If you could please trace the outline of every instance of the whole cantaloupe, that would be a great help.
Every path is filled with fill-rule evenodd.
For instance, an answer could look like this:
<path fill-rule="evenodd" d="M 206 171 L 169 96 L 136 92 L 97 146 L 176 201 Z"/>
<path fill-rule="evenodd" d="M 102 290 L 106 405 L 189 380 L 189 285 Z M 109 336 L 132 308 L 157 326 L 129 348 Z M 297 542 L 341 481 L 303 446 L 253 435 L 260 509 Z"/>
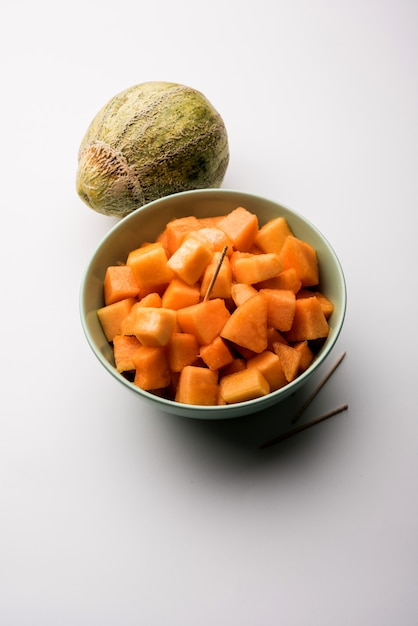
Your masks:
<path fill-rule="evenodd" d="M 147 82 L 129 88 L 115 96 L 100 110 L 91 123 L 82 141 L 79 151 L 76 184 L 78 194 L 87 205 L 99 213 L 122 217 L 148 202 L 170 194 L 193 189 L 219 187 L 223 180 L 229 161 L 229 152 L 226 128 L 220 115 L 202 93 L 190 87 L 170 82 Z"/>

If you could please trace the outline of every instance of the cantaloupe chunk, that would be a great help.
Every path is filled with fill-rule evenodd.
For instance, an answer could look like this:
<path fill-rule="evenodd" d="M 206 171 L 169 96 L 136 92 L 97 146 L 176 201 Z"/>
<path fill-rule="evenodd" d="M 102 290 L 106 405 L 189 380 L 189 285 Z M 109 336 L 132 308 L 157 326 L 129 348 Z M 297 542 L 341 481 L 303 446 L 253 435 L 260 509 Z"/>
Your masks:
<path fill-rule="evenodd" d="M 302 286 L 302 282 L 298 276 L 296 269 L 292 267 L 287 269 L 280 272 L 277 276 L 267 280 L 260 282 L 253 286 L 258 289 L 266 288 L 275 289 L 283 289 L 292 291 L 296 294 L 300 290 Z"/>
<path fill-rule="evenodd" d="M 207 247 L 208 247 L 214 251 L 222 252 L 226 246 L 226 256 L 231 254 L 233 250 L 233 243 L 224 231 L 216 227 L 204 227 L 193 231 L 187 235 L 187 238 L 191 237 L 199 240 Z"/>
<path fill-rule="evenodd" d="M 267 333 L 268 346 L 267 346 L 269 350 L 274 351 L 273 348 L 273 344 L 279 342 L 283 343 L 288 344 L 288 342 L 284 337 L 276 328 L 268 326 Z"/>
<path fill-rule="evenodd" d="M 294 292 L 289 290 L 263 289 L 259 292 L 265 296 L 267 303 L 267 325 L 273 327 L 280 331 L 287 331 L 291 329 L 295 315 L 296 299 Z"/>
<path fill-rule="evenodd" d="M 180 246 L 172 255 L 168 261 L 169 268 L 180 278 L 189 285 L 193 285 L 200 279 L 211 260 L 213 255 L 213 251 L 196 238 L 186 238 Z"/>
<path fill-rule="evenodd" d="M 317 291 L 313 291 L 306 289 L 301 289 L 297 294 L 297 298 L 310 297 L 316 297 L 320 304 L 326 318 L 328 319 L 334 311 L 334 306 L 331 300 L 325 296 L 322 292 Z"/>
<path fill-rule="evenodd" d="M 234 302 L 237 307 L 250 298 L 258 294 L 258 290 L 251 285 L 243 283 L 234 283 L 231 287 L 231 296 Z"/>
<path fill-rule="evenodd" d="M 259 249 L 266 253 L 279 253 L 281 249 L 286 237 L 294 234 L 288 224 L 287 220 L 283 217 L 277 217 L 279 218 L 274 218 L 261 227 L 257 233 L 255 239 L 255 243 Z"/>
<path fill-rule="evenodd" d="M 248 251 L 252 248 L 258 229 L 258 221 L 257 216 L 246 209 L 242 207 L 238 207 L 217 222 L 217 227 L 224 231 L 229 238 L 233 243 L 235 250 Z"/>
<path fill-rule="evenodd" d="M 222 368 L 220 368 L 219 373 L 220 377 L 228 375 L 246 369 L 246 359 L 239 357 L 235 357 L 232 362 Z"/>
<path fill-rule="evenodd" d="M 292 344 L 294 349 L 298 351 L 301 355 L 299 367 L 299 371 L 302 372 L 306 371 L 313 361 L 314 359 L 314 352 L 310 349 L 309 344 L 307 340 L 304 341 L 298 342 Z"/>
<path fill-rule="evenodd" d="M 137 307 L 135 313 L 135 320 L 133 328 L 133 333 L 142 344 L 148 346 L 166 346 L 170 340 L 176 324 L 176 313 L 174 310 L 161 307 Z"/>
<path fill-rule="evenodd" d="M 160 293 L 162 287 L 167 285 L 174 276 L 174 272 L 168 265 L 167 254 L 160 241 L 155 243 L 147 244 L 132 251 L 128 254 L 126 264 L 131 267 L 140 288 L 140 295 L 141 297 L 149 293 L 154 292 Z"/>
<path fill-rule="evenodd" d="M 97 314 L 107 341 L 111 342 L 116 335 L 122 334 L 121 327 L 123 321 L 129 313 L 133 305 L 137 302 L 135 298 L 126 298 L 126 299 L 118 301 L 112 304 L 103 306 L 97 310 Z"/>
<path fill-rule="evenodd" d="M 168 386 L 171 380 L 171 374 L 168 363 L 167 353 L 165 347 L 147 346 L 141 345 L 134 354 L 133 359 L 133 363 L 135 367 L 135 373 L 134 384 L 144 390 L 151 390 L 162 389 Z"/>
<path fill-rule="evenodd" d="M 171 281 L 162 295 L 162 307 L 173 309 L 175 310 L 196 304 L 200 301 L 200 288 L 198 284 L 189 285 L 180 278 L 175 277 Z"/>
<path fill-rule="evenodd" d="M 273 345 L 274 351 L 279 358 L 287 381 L 290 382 L 294 380 L 299 373 L 300 362 L 301 358 L 301 353 L 292 346 L 278 342 Z"/>
<path fill-rule="evenodd" d="M 197 359 L 199 355 L 199 346 L 196 338 L 193 334 L 178 332 L 174 332 L 171 337 L 167 347 L 169 367 L 172 372 L 179 372 L 187 365 L 193 364 Z"/>
<path fill-rule="evenodd" d="M 200 356 L 209 369 L 214 370 L 218 370 L 229 364 L 234 360 L 234 356 L 224 340 L 218 335 L 210 344 L 200 347 Z"/>
<path fill-rule="evenodd" d="M 124 372 L 133 371 L 135 367 L 133 360 L 134 355 L 141 344 L 135 336 L 116 335 L 113 339 L 113 343 L 115 366 L 118 372 Z"/>
<path fill-rule="evenodd" d="M 140 292 L 140 288 L 136 280 L 131 267 L 124 265 L 118 265 L 116 266 L 109 266 L 106 271 L 104 281 L 104 297 L 105 305 L 112 304 L 120 300 L 132 297 L 136 297 Z"/>
<path fill-rule="evenodd" d="M 203 405 L 208 406 L 217 405 L 219 392 L 218 375 L 215 371 L 206 368 L 189 365 L 181 370 L 175 398 L 177 402 L 195 405 Z"/>
<path fill-rule="evenodd" d="M 287 236 L 280 251 L 279 257 L 283 265 L 283 270 L 293 267 L 296 271 L 303 287 L 318 285 L 319 279 L 319 272 L 317 256 L 315 249 L 308 243 L 293 236 Z"/>
<path fill-rule="evenodd" d="M 254 284 L 277 276 L 282 269 L 282 263 L 278 255 L 274 253 L 262 253 L 260 254 L 254 254 L 237 258 L 232 265 L 234 278 L 236 282 L 241 283 Z"/>
<path fill-rule="evenodd" d="M 253 367 L 224 376 L 220 380 L 220 394 L 223 400 L 228 404 L 241 402 L 250 400 L 267 395 L 270 391 L 270 387 L 266 379 L 257 367 Z"/>
<path fill-rule="evenodd" d="M 162 298 L 160 294 L 156 292 L 152 292 L 142 297 L 138 302 L 138 306 L 143 307 L 153 307 L 155 308 L 162 307 Z"/>
<path fill-rule="evenodd" d="M 232 272 L 229 259 L 226 255 L 223 259 L 214 283 L 209 294 L 209 298 L 222 298 L 227 299 L 231 297 Z M 215 251 L 211 261 L 207 266 L 202 278 L 200 292 L 201 297 L 205 297 L 207 291 L 219 264 L 222 252 Z"/>
<path fill-rule="evenodd" d="M 226 323 L 220 333 L 221 337 L 250 350 L 254 352 L 259 353 L 266 349 L 267 345 L 267 302 L 264 296 L 260 293 L 248 299 L 235 309 Z"/>
<path fill-rule="evenodd" d="M 176 251 L 183 241 L 184 239 L 190 232 L 201 228 L 201 224 L 196 216 L 188 216 L 184 217 L 178 218 L 172 220 L 166 225 L 165 236 L 166 246 L 170 256 Z"/>
<path fill-rule="evenodd" d="M 190 333 L 196 336 L 199 345 L 205 345 L 210 344 L 217 335 L 219 335 L 231 315 L 227 308 L 223 299 L 217 298 L 200 302 L 197 304 L 177 310 L 177 322 L 182 331 Z"/>
<path fill-rule="evenodd" d="M 313 340 L 327 337 L 329 333 L 329 326 L 321 307 L 320 303 L 316 297 L 296 299 L 295 310 L 295 315 L 292 327 L 284 336 L 290 342 L 296 342 L 306 340 Z"/>
<path fill-rule="evenodd" d="M 259 369 L 267 381 L 270 387 L 270 391 L 274 391 L 286 385 L 288 381 L 285 374 L 281 361 L 278 355 L 270 350 L 266 350 L 248 360 L 247 363 L 247 368 L 255 367 Z"/>

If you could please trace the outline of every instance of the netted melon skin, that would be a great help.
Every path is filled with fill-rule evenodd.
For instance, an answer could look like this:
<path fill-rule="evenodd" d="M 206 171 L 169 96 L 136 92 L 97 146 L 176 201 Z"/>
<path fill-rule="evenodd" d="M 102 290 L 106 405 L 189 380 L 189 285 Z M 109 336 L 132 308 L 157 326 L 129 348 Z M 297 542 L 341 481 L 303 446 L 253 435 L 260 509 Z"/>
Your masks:
<path fill-rule="evenodd" d="M 112 98 L 97 114 L 91 123 L 80 145 L 76 181 L 77 194 L 92 209 L 105 215 L 123 217 L 142 205 L 167 195 L 188 190 L 219 187 L 222 183 L 229 163 L 229 150 L 227 132 L 222 118 L 202 93 L 187 86 L 166 82 L 148 82 L 131 87 Z"/>

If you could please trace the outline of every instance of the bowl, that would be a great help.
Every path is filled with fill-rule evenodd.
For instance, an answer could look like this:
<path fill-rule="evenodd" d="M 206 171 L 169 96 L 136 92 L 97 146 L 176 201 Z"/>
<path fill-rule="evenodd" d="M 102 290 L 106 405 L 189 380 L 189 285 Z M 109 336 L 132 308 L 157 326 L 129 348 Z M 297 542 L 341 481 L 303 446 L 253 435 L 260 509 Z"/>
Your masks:
<path fill-rule="evenodd" d="M 81 322 L 87 340 L 96 357 L 109 374 L 131 393 L 135 394 L 139 400 L 169 413 L 197 419 L 213 420 L 233 418 L 257 412 L 280 402 L 305 384 L 329 355 L 342 329 L 346 310 L 346 286 L 342 268 L 335 252 L 321 232 L 306 218 L 294 211 L 269 199 L 244 192 L 226 189 L 207 189 L 178 193 L 159 199 L 139 208 L 116 224 L 100 242 L 87 267 L 81 284 L 80 305 Z M 262 397 L 234 404 L 215 406 L 189 405 L 166 399 L 136 386 L 115 369 L 112 346 L 107 342 L 95 311 L 103 305 L 103 281 L 107 267 L 126 259 L 129 252 L 145 241 L 154 241 L 171 219 L 191 215 L 206 217 L 226 214 L 241 205 L 257 215 L 260 226 L 275 217 L 284 216 L 296 236 L 310 243 L 317 252 L 320 275 L 320 289 L 334 303 L 334 310 L 329 320 L 330 332 L 310 367 L 294 380 L 278 390 Z"/>

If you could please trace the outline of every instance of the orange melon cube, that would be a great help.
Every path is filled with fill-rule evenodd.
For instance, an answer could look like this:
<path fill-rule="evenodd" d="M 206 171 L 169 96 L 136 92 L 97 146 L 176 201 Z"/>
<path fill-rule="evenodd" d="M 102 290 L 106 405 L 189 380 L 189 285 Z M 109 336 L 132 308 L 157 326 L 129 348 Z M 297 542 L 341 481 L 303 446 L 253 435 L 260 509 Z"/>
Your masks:
<path fill-rule="evenodd" d="M 231 298 L 232 271 L 229 259 L 226 255 L 223 260 L 216 278 L 215 282 L 210 291 L 209 298 Z M 204 298 L 212 280 L 213 276 L 217 269 L 222 253 L 222 252 L 215 251 L 211 261 L 207 266 L 201 281 L 200 295 Z"/>
<path fill-rule="evenodd" d="M 266 288 L 275 289 L 283 289 L 292 291 L 296 294 L 300 290 L 302 286 L 302 282 L 299 277 L 295 269 L 292 267 L 287 269 L 280 272 L 277 276 L 267 280 L 260 282 L 254 286 L 258 289 Z"/>
<path fill-rule="evenodd" d="M 166 252 L 160 241 L 152 244 L 147 244 L 130 252 L 127 259 L 126 264 L 131 267 L 140 288 L 140 293 L 141 297 L 152 292 L 160 292 L 162 286 L 167 285 L 174 276 L 174 272 L 168 265 L 168 261 Z"/>
<path fill-rule="evenodd" d="M 199 355 L 199 346 L 196 338 L 193 334 L 177 332 L 174 332 L 167 346 L 167 350 L 169 367 L 172 372 L 179 372 L 187 365 L 193 364 L 197 359 Z"/>
<path fill-rule="evenodd" d="M 187 235 L 192 231 L 201 228 L 199 220 L 194 216 L 185 216 L 187 217 L 177 218 L 167 223 L 165 235 L 166 246 L 170 256 L 177 250 Z"/>
<path fill-rule="evenodd" d="M 206 406 L 217 405 L 219 392 L 218 376 L 217 372 L 211 370 L 206 368 L 188 365 L 181 371 L 176 392 L 175 400 L 178 402 L 195 405 L 204 405 Z"/>
<path fill-rule="evenodd" d="M 137 307 L 135 313 L 135 320 L 133 328 L 133 333 L 142 344 L 148 346 L 166 346 L 170 340 L 176 324 L 176 311 L 160 307 Z"/>
<path fill-rule="evenodd" d="M 278 342 L 288 344 L 288 342 L 284 337 L 277 329 L 272 327 L 268 327 L 267 331 L 268 345 L 268 349 L 274 352 L 273 348 L 273 344 Z"/>
<path fill-rule="evenodd" d="M 320 303 L 316 297 L 296 299 L 294 321 L 291 329 L 285 333 L 285 338 L 290 342 L 294 342 L 319 339 L 327 337 L 329 333 L 329 326 L 321 307 Z"/>
<path fill-rule="evenodd" d="M 278 342 L 273 345 L 274 351 L 279 358 L 286 378 L 289 383 L 294 380 L 299 373 L 300 362 L 301 358 L 301 353 L 292 346 Z"/>
<path fill-rule="evenodd" d="M 283 265 L 283 270 L 293 267 L 296 271 L 298 276 L 302 283 L 302 287 L 313 286 L 318 284 L 319 280 L 319 272 L 317 256 L 315 249 L 309 244 L 293 236 L 287 236 L 281 249 L 279 257 Z"/>
<path fill-rule="evenodd" d="M 200 348 L 200 357 L 210 370 L 217 370 L 224 367 L 229 364 L 234 360 L 233 354 L 223 339 L 218 335 L 211 343 Z"/>
<path fill-rule="evenodd" d="M 118 301 L 112 304 L 103 306 L 97 310 L 97 314 L 107 341 L 111 342 L 116 335 L 122 334 L 121 327 L 123 321 L 129 313 L 136 301 L 134 298 L 126 298 L 126 299 Z"/>
<path fill-rule="evenodd" d="M 217 222 L 217 227 L 224 231 L 232 242 L 235 249 L 243 252 L 248 251 L 252 248 L 258 229 L 258 221 L 257 216 L 246 209 L 242 207 L 238 207 Z"/>
<path fill-rule="evenodd" d="M 141 345 L 134 354 L 133 361 L 135 368 L 135 373 L 134 384 L 144 390 L 149 390 L 162 389 L 168 386 L 171 381 L 171 374 L 169 369 L 166 349 L 163 347 Z"/>
<path fill-rule="evenodd" d="M 243 283 L 234 283 L 231 287 L 231 296 L 234 302 L 237 307 L 250 298 L 258 294 L 258 290 L 251 285 Z"/>
<path fill-rule="evenodd" d="M 106 271 L 104 281 L 104 297 L 105 305 L 112 304 L 120 300 L 132 297 L 136 297 L 140 292 L 140 288 L 136 280 L 131 267 L 124 265 L 119 265 L 117 266 L 109 266 Z"/>
<path fill-rule="evenodd" d="M 162 307 L 162 298 L 160 294 L 156 292 L 152 292 L 142 297 L 138 302 L 138 306 L 143 307 Z"/>
<path fill-rule="evenodd" d="M 239 357 L 235 357 L 229 364 L 219 369 L 219 373 L 221 377 L 246 369 L 246 362 L 244 358 Z"/>
<path fill-rule="evenodd" d="M 300 359 L 299 370 L 300 372 L 304 372 L 310 366 L 314 359 L 314 354 L 310 348 L 307 340 L 299 342 L 293 344 L 294 349 L 298 351 L 301 355 Z"/>
<path fill-rule="evenodd" d="M 298 298 L 309 297 L 316 297 L 320 304 L 326 318 L 328 319 L 334 311 L 334 305 L 330 299 L 325 296 L 322 292 L 317 291 L 313 291 L 306 289 L 301 289 L 297 295 Z"/>
<path fill-rule="evenodd" d="M 135 336 L 116 335 L 113 340 L 113 343 L 115 366 L 118 372 L 134 371 L 135 367 L 133 360 L 134 355 L 141 344 Z"/>
<path fill-rule="evenodd" d="M 287 331 L 291 329 L 295 315 L 296 303 L 296 298 L 294 292 L 289 290 L 263 289 L 259 292 L 265 296 L 267 303 L 267 325 L 273 327 L 280 331 Z"/>
<path fill-rule="evenodd" d="M 230 255 L 233 250 L 233 243 L 224 231 L 219 228 L 206 226 L 193 231 L 187 235 L 187 238 L 191 237 L 197 239 L 207 247 L 208 247 L 214 251 L 222 252 L 225 247 L 227 246 L 226 255 Z"/>
<path fill-rule="evenodd" d="M 233 274 L 236 282 L 241 283 L 254 284 L 277 276 L 282 270 L 282 263 L 278 255 L 274 253 L 261 253 L 234 259 Z"/>
<path fill-rule="evenodd" d="M 260 370 L 270 386 L 270 391 L 274 391 L 286 385 L 288 381 L 287 379 L 279 356 L 270 350 L 267 350 L 253 357 L 247 361 L 247 368 L 255 367 Z"/>
<path fill-rule="evenodd" d="M 262 252 L 269 253 L 279 253 L 287 236 L 294 234 L 288 224 L 287 220 L 283 217 L 279 217 L 271 220 L 261 227 L 257 233 L 255 239 L 255 243 Z"/>
<path fill-rule="evenodd" d="M 175 310 L 196 304 L 200 301 L 200 289 L 198 284 L 189 285 L 180 278 L 174 277 L 168 285 L 162 296 L 162 307 L 173 309 Z"/>
<path fill-rule="evenodd" d="M 224 376 L 220 380 L 220 394 L 225 403 L 229 404 L 241 402 L 250 400 L 267 395 L 270 391 L 270 387 L 267 381 L 261 372 L 257 367 L 252 367 Z"/>
<path fill-rule="evenodd" d="M 231 315 L 227 308 L 223 299 L 217 298 L 200 302 L 197 304 L 177 310 L 177 322 L 181 330 L 195 335 L 200 346 L 210 344 L 217 335 L 219 335 Z"/>
<path fill-rule="evenodd" d="M 264 296 L 260 293 L 245 301 L 239 306 L 235 310 L 225 324 L 220 334 L 225 339 L 254 352 L 259 353 L 266 349 L 267 345 L 267 302 Z"/>
<path fill-rule="evenodd" d="M 213 251 L 196 238 L 186 238 L 180 246 L 172 255 L 168 261 L 169 268 L 180 278 L 189 285 L 193 285 L 200 279 L 211 260 L 213 255 Z"/>

